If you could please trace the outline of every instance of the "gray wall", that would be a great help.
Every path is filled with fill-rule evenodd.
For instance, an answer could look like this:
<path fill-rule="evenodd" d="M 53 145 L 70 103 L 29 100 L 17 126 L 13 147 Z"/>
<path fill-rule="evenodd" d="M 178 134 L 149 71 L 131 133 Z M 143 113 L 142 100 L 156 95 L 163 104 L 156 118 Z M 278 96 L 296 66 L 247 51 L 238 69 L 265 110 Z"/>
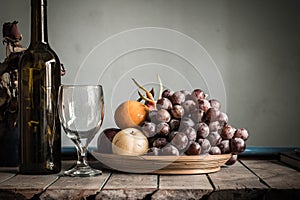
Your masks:
<path fill-rule="evenodd" d="M 100 83 L 105 87 L 106 116 L 103 128 L 114 126 L 112 114 L 117 104 L 126 99 L 135 97 L 136 89 L 129 78 L 133 77 L 146 86 L 156 86 L 156 73 L 160 74 L 165 85 L 175 90 L 184 88 L 189 89 L 197 87 L 205 89 L 211 97 L 220 99 L 223 105 L 223 110 L 228 113 L 231 124 L 236 127 L 246 127 L 252 135 L 247 143 L 250 146 L 300 146 L 300 135 L 298 130 L 300 94 L 299 92 L 300 78 L 300 5 L 298 0 L 252 0 L 245 1 L 239 0 L 188 0 L 80 0 L 48 0 L 48 23 L 50 44 L 67 68 L 67 74 L 62 80 L 63 84 L 80 83 Z M 7 1 L 1 0 L 0 15 L 0 24 L 9 21 L 17 20 L 24 37 L 23 44 L 28 47 L 30 35 L 30 0 L 11 0 Z M 4 45 L 0 53 L 0 60 L 4 59 Z M 66 145 L 71 144 L 65 137 L 62 142 Z"/>

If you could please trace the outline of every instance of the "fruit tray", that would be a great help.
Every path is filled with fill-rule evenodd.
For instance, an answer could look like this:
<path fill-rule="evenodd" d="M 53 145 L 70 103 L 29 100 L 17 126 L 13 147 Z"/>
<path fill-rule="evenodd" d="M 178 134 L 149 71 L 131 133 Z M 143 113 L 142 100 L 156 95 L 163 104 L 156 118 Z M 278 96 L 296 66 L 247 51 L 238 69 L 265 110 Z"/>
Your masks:
<path fill-rule="evenodd" d="M 216 172 L 220 170 L 222 165 L 223 165 L 231 158 L 231 154 L 210 155 L 184 156 L 126 156 L 122 156 L 114 154 L 105 154 L 94 151 L 93 150 L 92 155 L 103 164 L 107 168 L 119 171 L 133 173 L 141 173 L 164 174 L 198 174 Z"/>

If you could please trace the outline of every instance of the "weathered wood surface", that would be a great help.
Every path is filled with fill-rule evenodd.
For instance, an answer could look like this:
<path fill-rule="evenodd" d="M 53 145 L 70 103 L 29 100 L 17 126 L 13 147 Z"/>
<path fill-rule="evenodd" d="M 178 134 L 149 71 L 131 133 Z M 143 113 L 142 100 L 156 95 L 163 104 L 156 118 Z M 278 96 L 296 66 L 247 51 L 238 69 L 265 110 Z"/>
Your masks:
<path fill-rule="evenodd" d="M 57 181 L 47 188 L 47 190 L 41 195 L 41 199 L 70 199 L 74 200 L 78 199 L 82 199 L 95 195 L 100 191 L 110 175 L 110 172 L 102 172 L 104 173 L 100 176 L 94 177 L 62 177 L 57 180 Z"/>
<path fill-rule="evenodd" d="M 224 167 L 217 173 L 208 174 L 214 186 L 215 190 L 211 195 L 209 199 L 262 199 L 268 188 L 267 186 L 260 182 L 259 178 L 240 163 L 238 161 L 233 165 L 228 167 L 226 166 Z"/>
<path fill-rule="evenodd" d="M 152 196 L 153 199 L 163 199 L 161 200 L 168 199 L 199 199 L 213 191 L 213 188 L 208 179 L 206 175 L 160 175 L 159 178 L 159 187 L 158 189 Z"/>
<path fill-rule="evenodd" d="M 275 160 L 244 160 L 243 163 L 255 174 L 260 178 L 260 180 L 270 187 L 270 191 L 266 195 L 266 199 L 300 199 L 300 175 L 299 171 L 295 170 L 280 162 Z"/>
<path fill-rule="evenodd" d="M 196 175 L 165 175 L 143 174 L 133 174 L 104 170 L 102 175 L 97 177 L 83 178 L 76 178 L 63 176 L 62 172 L 55 175 L 46 175 L 34 176 L 17 174 L 16 170 L 8 168 L 0 168 L 0 199 L 6 200 L 13 199 L 117 199 L 211 199 L 209 200 L 221 199 L 300 199 L 300 172 L 277 161 L 263 160 L 243 160 L 227 167 L 222 167 L 221 171 L 215 173 Z M 75 162 L 63 162 L 63 170 L 70 168 Z"/>
<path fill-rule="evenodd" d="M 0 183 L 1 183 L 14 176 L 16 175 L 14 173 L 0 172 Z"/>
<path fill-rule="evenodd" d="M 1 183 L 9 179 L 10 178 L 12 178 L 17 173 L 18 169 L 17 167 L 0 167 L 0 183 Z"/>
<path fill-rule="evenodd" d="M 56 181 L 59 177 L 56 175 L 42 175 L 44 176 L 38 175 L 17 175 L 13 177 L 4 182 L 0 183 L 0 199 L 29 199 L 42 192 L 50 185 Z"/>
<path fill-rule="evenodd" d="M 244 160 L 243 163 L 249 168 L 261 179 L 268 184 L 271 188 L 278 189 L 299 189 L 300 187 L 300 174 L 297 170 L 290 168 L 287 166 L 283 164 L 278 161 L 272 160 Z"/>
<path fill-rule="evenodd" d="M 96 197 L 96 199 L 142 199 L 146 198 L 154 192 L 157 188 L 157 175 L 135 174 L 113 173 L 112 175 L 103 189 Z"/>

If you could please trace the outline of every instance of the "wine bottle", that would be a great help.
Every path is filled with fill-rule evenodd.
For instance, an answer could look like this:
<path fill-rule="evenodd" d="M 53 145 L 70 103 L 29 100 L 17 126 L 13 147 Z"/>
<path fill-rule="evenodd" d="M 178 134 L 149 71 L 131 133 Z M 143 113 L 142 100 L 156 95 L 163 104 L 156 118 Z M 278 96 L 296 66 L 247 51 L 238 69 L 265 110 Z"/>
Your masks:
<path fill-rule="evenodd" d="M 19 105 L 19 113 L 18 122 L 20 138 L 20 173 L 25 174 L 51 174 L 60 172 L 61 168 L 61 128 L 57 110 L 57 105 L 58 89 L 61 83 L 60 70 L 60 62 L 58 57 L 55 52 L 51 49 L 48 42 L 47 27 L 47 0 L 31 0 L 31 39 L 29 47 L 21 56 L 19 66 L 19 97 L 18 101 Z"/>

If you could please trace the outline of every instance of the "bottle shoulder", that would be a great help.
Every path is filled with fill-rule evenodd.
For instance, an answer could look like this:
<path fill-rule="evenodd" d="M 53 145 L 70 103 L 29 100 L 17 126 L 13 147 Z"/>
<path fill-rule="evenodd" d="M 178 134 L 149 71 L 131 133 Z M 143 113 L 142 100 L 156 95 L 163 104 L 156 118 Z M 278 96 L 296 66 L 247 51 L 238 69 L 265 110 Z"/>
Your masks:
<path fill-rule="evenodd" d="M 20 66 L 24 65 L 24 63 L 40 63 L 55 62 L 58 67 L 60 68 L 60 62 L 58 57 L 55 51 L 47 44 L 42 43 L 38 43 L 34 45 L 30 45 L 23 53 L 20 59 Z"/>

